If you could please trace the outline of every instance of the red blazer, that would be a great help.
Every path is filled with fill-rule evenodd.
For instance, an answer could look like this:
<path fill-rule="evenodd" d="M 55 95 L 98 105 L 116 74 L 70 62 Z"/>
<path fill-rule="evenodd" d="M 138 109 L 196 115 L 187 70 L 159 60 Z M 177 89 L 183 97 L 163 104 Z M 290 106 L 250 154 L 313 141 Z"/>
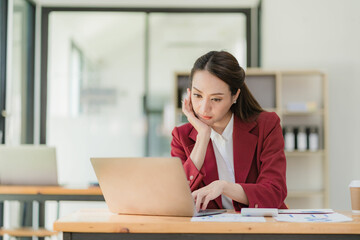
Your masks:
<path fill-rule="evenodd" d="M 233 201 L 234 208 L 238 211 L 243 207 L 276 208 L 286 208 L 284 201 L 287 195 L 286 176 L 286 160 L 284 152 L 284 142 L 279 117 L 274 112 L 262 112 L 254 122 L 247 123 L 234 116 L 233 141 L 233 147 L 235 182 L 242 186 L 246 194 L 249 201 L 249 206 Z M 197 135 L 196 129 L 189 123 L 179 127 L 175 127 L 172 133 L 173 137 L 171 144 L 171 155 L 175 157 L 179 157 L 182 161 L 185 172 L 190 183 L 191 192 L 207 185 L 218 179 L 218 174 L 216 160 L 211 139 L 208 145 L 204 163 L 199 172 L 190 158 L 190 154 L 194 146 Z M 221 196 L 210 202 L 208 206 L 209 209 L 222 208 Z"/>

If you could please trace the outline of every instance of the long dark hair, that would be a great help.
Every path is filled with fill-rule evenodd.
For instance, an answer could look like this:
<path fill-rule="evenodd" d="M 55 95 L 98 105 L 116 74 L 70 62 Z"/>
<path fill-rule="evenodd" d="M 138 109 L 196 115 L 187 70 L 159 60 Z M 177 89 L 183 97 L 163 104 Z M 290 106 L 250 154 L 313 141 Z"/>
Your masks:
<path fill-rule="evenodd" d="M 243 121 L 248 122 L 255 120 L 260 112 L 264 111 L 260 105 L 250 92 L 244 81 L 245 79 L 245 72 L 236 59 L 233 55 L 225 51 L 211 51 L 197 59 L 191 71 L 190 79 L 192 87 L 192 83 L 193 77 L 196 72 L 201 70 L 205 70 L 209 72 L 228 84 L 232 95 L 235 95 L 240 88 L 240 93 L 235 103 L 230 108 L 233 113 Z"/>

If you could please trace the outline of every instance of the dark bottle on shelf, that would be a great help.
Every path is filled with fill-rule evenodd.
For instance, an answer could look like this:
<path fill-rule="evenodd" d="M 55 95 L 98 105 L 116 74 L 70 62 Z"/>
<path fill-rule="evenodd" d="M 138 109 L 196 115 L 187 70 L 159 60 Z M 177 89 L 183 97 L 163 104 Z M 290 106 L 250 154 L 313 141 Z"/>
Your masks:
<path fill-rule="evenodd" d="M 309 151 L 318 151 L 319 149 L 319 137 L 318 128 L 316 127 L 311 127 L 309 133 Z"/>

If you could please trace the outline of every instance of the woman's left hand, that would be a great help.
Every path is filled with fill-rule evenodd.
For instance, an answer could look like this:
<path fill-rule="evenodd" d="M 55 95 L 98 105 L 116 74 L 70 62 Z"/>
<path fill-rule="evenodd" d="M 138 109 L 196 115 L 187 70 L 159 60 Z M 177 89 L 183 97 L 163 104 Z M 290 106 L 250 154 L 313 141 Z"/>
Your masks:
<path fill-rule="evenodd" d="M 226 181 L 220 180 L 216 180 L 210 184 L 191 193 L 195 201 L 196 209 L 198 212 L 200 209 L 204 210 L 206 209 L 209 202 L 214 199 L 221 195 L 223 192 L 224 187 L 226 183 Z"/>

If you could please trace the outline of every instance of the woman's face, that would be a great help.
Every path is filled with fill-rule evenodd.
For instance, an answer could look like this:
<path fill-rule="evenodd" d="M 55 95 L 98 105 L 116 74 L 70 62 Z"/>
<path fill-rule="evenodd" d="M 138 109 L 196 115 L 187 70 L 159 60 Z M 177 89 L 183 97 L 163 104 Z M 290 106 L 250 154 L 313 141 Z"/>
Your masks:
<path fill-rule="evenodd" d="M 224 128 L 227 124 L 231 117 L 231 113 L 230 108 L 234 102 L 237 98 L 240 90 L 236 95 L 232 96 L 228 85 L 223 81 L 214 75 L 205 70 L 195 72 L 193 77 L 191 93 L 191 100 L 196 116 L 201 120 L 211 127 L 217 127 Z"/>

